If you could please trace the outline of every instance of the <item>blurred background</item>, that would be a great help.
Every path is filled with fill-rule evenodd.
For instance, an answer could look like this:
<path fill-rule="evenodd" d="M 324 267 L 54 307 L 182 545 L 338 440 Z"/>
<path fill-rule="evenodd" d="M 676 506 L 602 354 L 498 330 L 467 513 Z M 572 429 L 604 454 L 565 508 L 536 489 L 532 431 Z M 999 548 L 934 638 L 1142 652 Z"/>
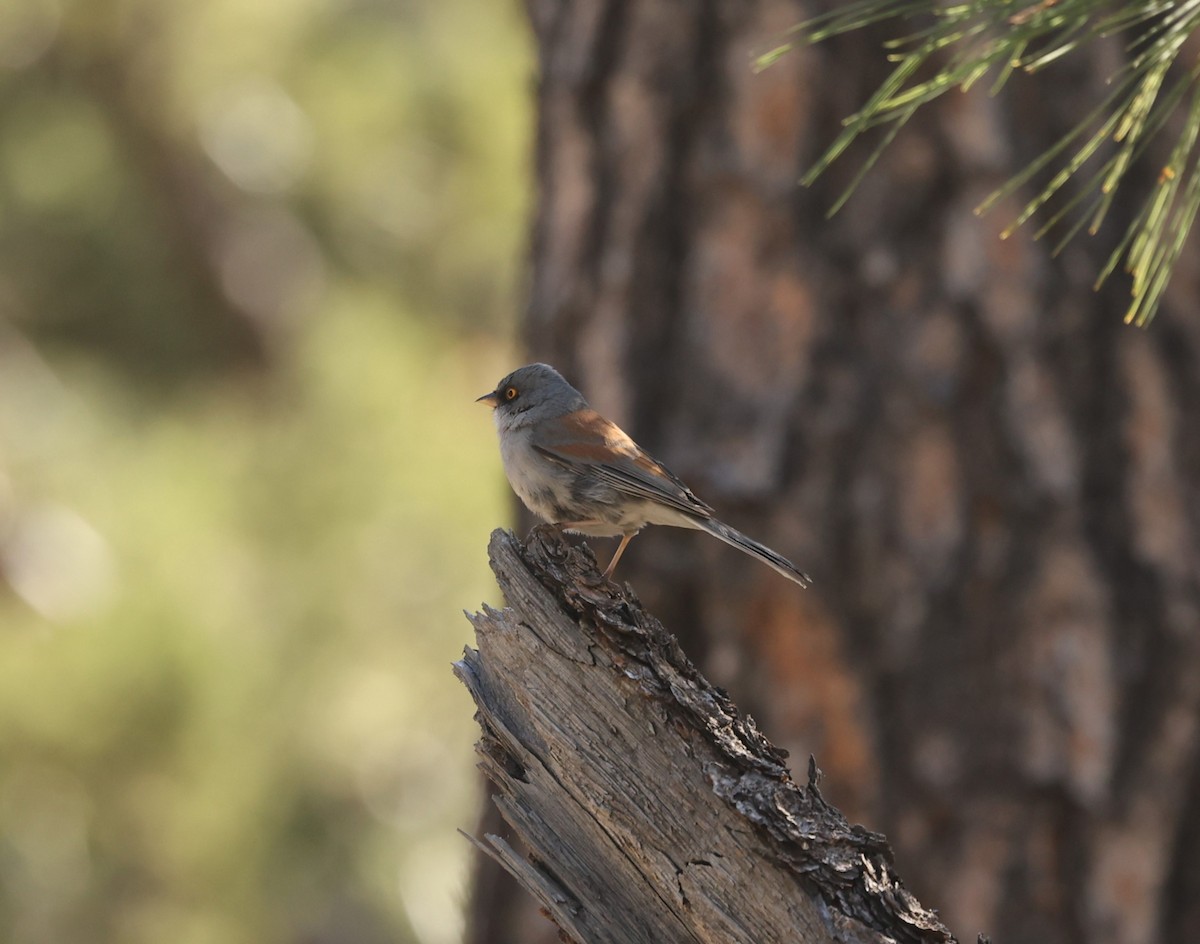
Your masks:
<path fill-rule="evenodd" d="M 459 937 L 470 847 L 454 830 L 473 827 L 477 799 L 470 701 L 449 671 L 471 634 L 461 610 L 497 600 L 483 548 L 509 511 L 489 416 L 471 401 L 512 365 L 511 337 L 529 204 L 532 55 L 527 27 L 516 4 L 302 0 L 159 2 L 155 0 L 5 0 L 0 5 L 0 939 L 9 942 L 449 942 Z"/>

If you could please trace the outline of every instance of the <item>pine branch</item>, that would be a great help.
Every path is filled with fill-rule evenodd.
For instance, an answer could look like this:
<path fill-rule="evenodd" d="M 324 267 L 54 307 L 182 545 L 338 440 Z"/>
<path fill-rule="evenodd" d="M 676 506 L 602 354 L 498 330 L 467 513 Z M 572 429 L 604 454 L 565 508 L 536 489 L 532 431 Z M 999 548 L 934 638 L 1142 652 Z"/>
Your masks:
<path fill-rule="evenodd" d="M 1114 91 L 1056 145 L 1013 178 L 976 209 L 980 214 L 1051 166 L 1059 169 L 1022 210 L 1004 236 L 1046 211 L 1050 219 L 1035 232 L 1035 239 L 1061 226 L 1067 231 L 1053 251 L 1057 252 L 1081 229 L 1098 232 L 1118 190 L 1174 113 L 1191 97 L 1186 119 L 1146 202 L 1100 274 L 1097 286 L 1121 263 L 1132 278 L 1131 299 L 1125 320 L 1144 326 L 1155 314 L 1200 205 L 1200 63 L 1179 73 L 1176 63 L 1187 39 L 1200 24 L 1200 1 L 1136 0 L 1119 4 L 1110 0 L 970 0 L 946 5 L 936 0 L 859 0 L 798 25 L 791 41 L 758 59 L 762 69 L 794 48 L 883 22 L 914 23 L 913 30 L 885 44 L 887 59 L 896 64 L 890 76 L 860 110 L 844 121 L 845 128 L 802 181 L 810 184 L 859 137 L 872 128 L 888 127 L 887 134 L 830 212 L 835 212 L 913 112 L 953 89 L 965 90 L 992 74 L 991 94 L 998 93 L 1015 70 L 1035 73 L 1093 41 L 1121 34 L 1127 38 L 1128 63 L 1112 80 Z M 1089 176 L 1081 190 L 1056 209 L 1048 208 L 1067 183 L 1086 170 Z"/>

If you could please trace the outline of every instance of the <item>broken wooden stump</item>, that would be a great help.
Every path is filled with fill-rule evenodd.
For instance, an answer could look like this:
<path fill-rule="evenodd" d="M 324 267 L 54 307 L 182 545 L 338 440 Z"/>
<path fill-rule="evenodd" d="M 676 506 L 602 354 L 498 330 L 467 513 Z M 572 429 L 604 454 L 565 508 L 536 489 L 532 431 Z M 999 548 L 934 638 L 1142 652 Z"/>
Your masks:
<path fill-rule="evenodd" d="M 893 870 L 891 849 L 883 836 L 853 825 L 821 796 L 811 760 L 807 786 L 793 782 L 784 758 L 723 693 L 704 680 L 671 636 L 629 592 L 602 578 L 588 549 L 570 547 L 553 529 L 539 528 L 523 544 L 510 531 L 494 531 L 489 548 L 491 563 L 509 606 L 472 615 L 479 649 L 467 650 L 454 669 L 477 703 L 482 769 L 497 791 L 494 802 L 531 854 L 523 855 L 492 834 L 476 841 L 529 891 L 569 938 L 582 944 L 696 942 L 761 944 L 778 941 L 935 943 L 955 940 L 934 914 L 909 894 Z"/>

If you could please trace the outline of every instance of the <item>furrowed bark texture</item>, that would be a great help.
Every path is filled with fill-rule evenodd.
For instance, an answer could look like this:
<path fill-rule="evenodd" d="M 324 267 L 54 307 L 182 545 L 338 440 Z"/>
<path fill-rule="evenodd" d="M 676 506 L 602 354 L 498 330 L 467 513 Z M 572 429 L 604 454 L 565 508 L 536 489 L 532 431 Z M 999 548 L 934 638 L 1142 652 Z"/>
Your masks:
<path fill-rule="evenodd" d="M 477 703 L 483 771 L 499 791 L 495 803 L 530 853 L 522 856 L 504 839 L 490 834 L 481 844 L 532 893 L 568 937 L 583 944 L 696 942 L 762 944 L 785 941 L 929 944 L 954 941 L 947 930 L 907 892 L 893 870 L 891 851 L 884 837 L 853 825 L 821 797 L 811 760 L 807 787 L 793 783 L 782 755 L 729 700 L 702 677 L 670 634 L 644 610 L 632 592 L 602 579 L 589 552 L 568 546 L 552 529 L 538 529 L 523 546 L 510 532 L 493 532 L 490 559 L 509 606 L 473 615 L 479 650 L 468 650 L 455 670 Z"/>
<path fill-rule="evenodd" d="M 917 897 L 938 900 L 944 920 L 964 935 L 986 928 L 1006 944 L 1149 944 L 1193 939 L 1200 924 L 1200 343 L 1200 264 L 1191 240 L 1158 320 L 1145 332 L 1122 326 L 1128 286 L 1118 275 L 1098 294 L 1091 286 L 1142 194 L 1123 187 L 1099 237 L 1082 236 L 1053 257 L 1054 239 L 998 238 L 1030 190 L 980 218 L 972 210 L 997 186 L 1103 101 L 1127 54 L 1120 42 L 1084 47 L 1035 78 L 1016 76 L 993 98 L 984 80 L 917 113 L 836 218 L 824 216 L 869 149 L 847 155 L 811 190 L 796 182 L 886 75 L 882 32 L 855 34 L 795 53 L 757 74 L 751 59 L 826 4 L 757 0 L 663 2 L 527 0 L 538 55 L 537 199 L 525 359 L 549 361 L 728 521 L 813 573 L 815 589 L 802 594 L 750 559 L 702 536 L 659 527 L 635 539 L 619 569 L 702 669 L 792 754 L 821 758 L 824 793 L 851 817 L 889 835 Z M 471 944 L 533 941 L 491 910 L 493 937 L 470 936 Z M 1140 172 L 1149 184 L 1162 165 L 1151 159 Z"/>

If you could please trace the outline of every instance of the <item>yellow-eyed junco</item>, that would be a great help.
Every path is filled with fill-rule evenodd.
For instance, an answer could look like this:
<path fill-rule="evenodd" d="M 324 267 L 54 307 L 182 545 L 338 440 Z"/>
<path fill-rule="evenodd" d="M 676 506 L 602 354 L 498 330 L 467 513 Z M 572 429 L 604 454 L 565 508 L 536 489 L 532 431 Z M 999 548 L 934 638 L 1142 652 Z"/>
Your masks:
<path fill-rule="evenodd" d="M 590 407 L 584 397 L 553 368 L 543 363 L 522 367 L 502 379 L 495 390 L 477 399 L 493 407 L 505 472 L 514 491 L 534 514 L 562 529 L 594 536 L 623 538 L 603 576 L 609 578 L 632 537 L 649 523 L 702 530 L 756 558 L 805 588 L 811 579 L 779 554 L 714 518 L 712 509 L 693 494 L 676 476 L 643 450 L 624 432 Z"/>

